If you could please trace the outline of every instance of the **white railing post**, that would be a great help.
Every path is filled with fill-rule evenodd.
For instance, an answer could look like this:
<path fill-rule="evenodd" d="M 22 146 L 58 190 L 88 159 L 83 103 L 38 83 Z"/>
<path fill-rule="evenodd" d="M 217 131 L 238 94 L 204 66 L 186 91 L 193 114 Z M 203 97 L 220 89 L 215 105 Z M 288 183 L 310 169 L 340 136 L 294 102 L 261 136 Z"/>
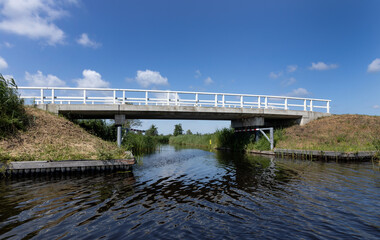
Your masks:
<path fill-rule="evenodd" d="M 285 110 L 288 110 L 288 100 L 289 99 L 285 98 L 285 102 L 284 107 L 285 105 Z"/>
<path fill-rule="evenodd" d="M 214 106 L 217 107 L 218 105 L 218 94 L 215 94 L 215 101 Z"/>
<path fill-rule="evenodd" d="M 259 95 L 258 100 L 258 108 L 261 108 L 261 97 Z"/>
<path fill-rule="evenodd" d="M 122 103 L 125 104 L 125 91 L 123 91 L 123 98 Z"/>
<path fill-rule="evenodd" d="M 86 89 L 84 89 L 83 92 L 83 103 L 86 104 L 86 100 L 87 98 L 86 93 Z"/>
<path fill-rule="evenodd" d="M 41 100 L 41 104 L 44 104 L 44 90 L 45 89 L 41 88 L 40 93 Z"/>
<path fill-rule="evenodd" d="M 195 106 L 198 106 L 198 101 L 199 101 L 198 97 L 198 93 L 196 93 L 196 94 L 195 98 L 196 96 L 195 101 Z"/>
<path fill-rule="evenodd" d="M 225 95 L 223 93 L 222 98 L 222 107 L 225 107 Z"/>
<path fill-rule="evenodd" d="M 168 90 L 167 95 L 167 105 L 170 105 L 170 93 Z"/>
<path fill-rule="evenodd" d="M 304 99 L 304 111 L 307 111 L 307 101 L 308 100 Z"/>
<path fill-rule="evenodd" d="M 240 96 L 240 107 L 243 108 L 243 96 Z"/>
<path fill-rule="evenodd" d="M 175 104 L 177 107 L 178 103 L 178 92 L 176 92 L 175 95 Z"/>
<path fill-rule="evenodd" d="M 148 91 L 146 91 L 145 94 L 145 105 L 148 105 Z"/>
<path fill-rule="evenodd" d="M 265 106 L 265 109 L 269 108 L 268 107 L 268 97 L 265 97 L 265 104 L 264 102 Z"/>
<path fill-rule="evenodd" d="M 52 98 L 51 103 L 54 104 L 55 103 L 55 99 L 54 88 L 52 90 Z"/>
<path fill-rule="evenodd" d="M 327 101 L 327 107 L 326 105 L 327 109 L 327 113 L 330 113 L 330 101 Z"/>
<path fill-rule="evenodd" d="M 116 95 L 116 90 L 113 90 L 113 103 L 116 104 L 116 98 L 117 100 Z"/>
<path fill-rule="evenodd" d="M 313 111 L 313 100 L 310 100 L 310 111 Z"/>

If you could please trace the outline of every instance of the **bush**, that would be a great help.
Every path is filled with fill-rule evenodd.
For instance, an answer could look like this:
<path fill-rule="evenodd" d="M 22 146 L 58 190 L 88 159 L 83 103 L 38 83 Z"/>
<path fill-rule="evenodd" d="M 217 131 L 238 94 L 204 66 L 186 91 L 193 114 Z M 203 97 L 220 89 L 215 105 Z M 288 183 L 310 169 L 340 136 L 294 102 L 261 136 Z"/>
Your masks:
<path fill-rule="evenodd" d="M 23 100 L 19 98 L 16 83 L 13 79 L 6 80 L 0 73 L 0 138 L 8 137 L 7 136 L 14 133 L 18 130 L 25 130 L 29 123 L 28 117 L 24 108 L 23 104 Z"/>
<path fill-rule="evenodd" d="M 125 135 L 124 136 L 122 144 L 125 149 L 131 151 L 135 155 L 140 155 L 144 153 L 149 153 L 153 152 L 156 148 L 158 144 L 158 143 L 152 136 L 148 136 L 137 133 L 130 132 Z"/>
<path fill-rule="evenodd" d="M 116 126 L 113 124 L 109 124 L 104 120 L 73 120 L 73 122 L 77 124 L 91 134 L 96 136 L 106 141 L 110 141 L 115 142 L 117 137 Z"/>

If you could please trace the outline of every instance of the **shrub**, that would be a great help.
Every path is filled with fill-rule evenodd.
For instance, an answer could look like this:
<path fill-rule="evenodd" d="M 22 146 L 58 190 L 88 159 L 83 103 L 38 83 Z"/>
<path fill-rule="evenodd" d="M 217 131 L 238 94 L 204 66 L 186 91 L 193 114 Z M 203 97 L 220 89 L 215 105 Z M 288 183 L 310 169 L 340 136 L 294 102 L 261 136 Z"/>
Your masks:
<path fill-rule="evenodd" d="M 0 138 L 8 137 L 7 136 L 14 133 L 18 130 L 25 130 L 29 122 L 28 117 L 24 108 L 23 104 L 23 100 L 19 98 L 16 84 L 14 79 L 7 80 L 0 74 Z"/>

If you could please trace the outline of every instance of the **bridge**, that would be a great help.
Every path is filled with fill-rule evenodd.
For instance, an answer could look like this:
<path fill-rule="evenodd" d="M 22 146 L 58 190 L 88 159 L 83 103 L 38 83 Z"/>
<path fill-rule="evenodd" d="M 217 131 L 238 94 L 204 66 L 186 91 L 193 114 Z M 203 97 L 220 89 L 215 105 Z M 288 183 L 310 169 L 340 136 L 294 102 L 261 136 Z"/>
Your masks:
<path fill-rule="evenodd" d="M 280 96 L 222 93 L 202 92 L 124 89 L 94 88 L 43 87 L 19 87 L 20 97 L 24 99 L 27 104 L 36 104 L 38 108 L 51 112 L 68 116 L 79 119 L 115 119 L 116 125 L 121 125 L 126 119 L 185 119 L 208 120 L 230 120 L 232 128 L 261 127 L 271 127 L 295 124 L 305 124 L 319 117 L 330 115 L 330 104 L 331 100 Z"/>

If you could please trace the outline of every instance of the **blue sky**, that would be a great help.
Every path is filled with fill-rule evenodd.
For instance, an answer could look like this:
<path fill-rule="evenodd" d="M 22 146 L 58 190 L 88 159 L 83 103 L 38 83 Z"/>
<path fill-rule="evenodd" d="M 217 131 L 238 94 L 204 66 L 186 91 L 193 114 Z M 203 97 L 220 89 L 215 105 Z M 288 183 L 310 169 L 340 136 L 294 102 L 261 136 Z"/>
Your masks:
<path fill-rule="evenodd" d="M 331 99 L 332 113 L 341 114 L 346 113 L 380 115 L 380 1 L 321 0 L 317 1 L 199 1 L 195 0 L 189 1 L 141 1 L 29 0 L 0 0 L 0 72 L 4 75 L 13 76 L 20 86 L 75 86 L 198 91 L 203 91 L 296 96 Z M 144 129 L 154 122 L 162 133 L 171 133 L 175 123 L 181 122 L 185 130 L 189 128 L 194 132 L 211 132 L 218 128 L 229 126 L 229 122 L 191 121 L 151 121 L 144 121 Z"/>

